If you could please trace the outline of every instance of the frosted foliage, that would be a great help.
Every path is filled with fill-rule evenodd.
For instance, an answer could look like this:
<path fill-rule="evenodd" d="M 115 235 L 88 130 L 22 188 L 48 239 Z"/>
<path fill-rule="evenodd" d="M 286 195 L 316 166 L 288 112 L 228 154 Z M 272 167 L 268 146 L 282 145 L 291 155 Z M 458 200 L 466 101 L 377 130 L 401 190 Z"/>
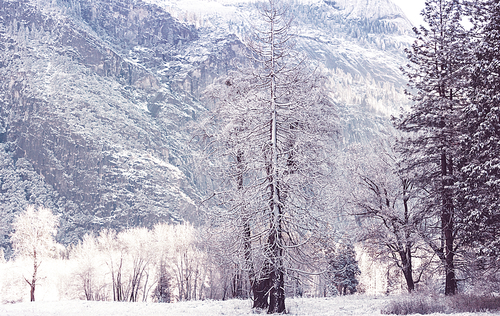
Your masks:
<path fill-rule="evenodd" d="M 207 296 L 206 285 L 208 278 L 208 271 L 212 268 L 208 259 L 209 254 L 201 250 L 196 230 L 190 225 L 176 225 L 158 224 L 151 230 L 143 228 L 132 229 L 117 233 L 111 230 L 103 230 L 96 239 L 88 234 L 71 252 L 71 259 L 77 261 L 77 267 L 73 273 L 76 277 L 73 286 L 76 290 L 77 297 L 89 300 L 142 301 L 158 301 L 162 297 L 157 294 L 158 284 L 162 281 L 163 291 L 168 291 L 170 301 L 177 301 L 210 298 L 216 297 Z M 215 293 L 215 288 L 209 290 Z"/>
<path fill-rule="evenodd" d="M 106 278 L 107 269 L 105 268 L 103 255 L 98 252 L 98 244 L 95 238 L 90 235 L 85 235 L 80 243 L 72 249 L 70 258 L 75 261 L 77 267 L 73 273 L 73 287 L 78 289 L 76 297 L 80 299 L 95 300 L 105 299 L 108 295 Z"/>
<path fill-rule="evenodd" d="M 377 151 L 372 148 L 364 148 L 360 146 L 351 146 L 350 151 L 350 158 L 353 163 L 349 168 L 353 176 L 359 182 L 352 188 L 349 208 L 352 215 L 356 215 L 358 237 L 365 252 L 370 255 L 376 262 L 393 266 L 396 273 L 402 273 L 405 281 L 400 283 L 403 288 L 405 283 L 408 291 L 415 291 L 415 284 L 427 277 L 431 267 L 438 264 L 432 249 L 427 243 L 437 237 L 434 229 L 437 219 L 432 217 L 427 218 L 428 210 L 422 204 L 427 196 L 416 187 L 409 175 L 402 172 L 398 169 L 398 162 L 402 160 L 400 155 L 390 149 Z M 387 289 L 389 293 L 390 288 L 388 283 Z"/>
<path fill-rule="evenodd" d="M 174 302 L 196 300 L 221 300 L 233 297 L 234 279 L 238 264 L 242 264 L 236 256 L 231 257 L 231 249 L 236 238 L 229 236 L 219 237 L 220 232 L 205 228 L 196 228 L 191 225 L 175 225 L 159 224 L 150 230 L 142 228 L 129 229 L 118 233 L 112 230 L 104 230 L 97 236 L 85 235 L 79 244 L 63 248 L 57 245 L 57 252 L 52 252 L 52 256 L 42 258 L 42 263 L 38 268 L 36 286 L 36 301 L 67 300 L 151 302 Z M 33 262 L 32 258 L 19 256 L 6 262 L 0 262 L 0 298 L 2 303 L 28 301 L 29 297 L 29 287 L 24 278 L 33 272 Z M 312 296 L 322 295 L 319 283 L 309 280 L 304 282 L 305 295 Z M 286 284 L 287 290 L 295 286 L 291 282 Z"/>
<path fill-rule="evenodd" d="M 17 217 L 13 224 L 14 232 L 11 239 L 13 243 L 16 254 L 33 258 L 40 256 L 42 257 L 54 253 L 56 244 L 54 237 L 57 231 L 58 221 L 58 217 L 52 214 L 52 210 L 42 207 L 37 208 L 36 210 L 34 206 L 29 206 L 25 212 Z"/>
<path fill-rule="evenodd" d="M 52 214 L 51 210 L 40 206 L 36 211 L 35 207 L 30 205 L 25 212 L 18 216 L 12 225 L 14 230 L 11 240 L 18 258 L 26 257 L 31 263 L 32 268 L 24 276 L 25 281 L 30 285 L 30 300 L 35 302 L 35 290 L 41 278 L 39 269 L 43 260 L 49 256 L 56 256 L 57 247 L 54 237 L 57 231 L 58 221 L 58 217 Z M 32 277 L 27 277 L 28 273 Z"/>
<path fill-rule="evenodd" d="M 208 272 L 210 267 L 206 265 L 208 257 L 199 247 L 200 240 L 194 227 L 186 224 L 186 225 L 171 226 L 161 225 L 155 226 L 154 235 L 159 246 L 159 256 L 157 260 L 165 266 L 168 274 L 172 277 L 171 284 L 173 287 L 172 293 L 177 300 L 183 300 L 200 299 L 205 297 L 204 288 Z"/>

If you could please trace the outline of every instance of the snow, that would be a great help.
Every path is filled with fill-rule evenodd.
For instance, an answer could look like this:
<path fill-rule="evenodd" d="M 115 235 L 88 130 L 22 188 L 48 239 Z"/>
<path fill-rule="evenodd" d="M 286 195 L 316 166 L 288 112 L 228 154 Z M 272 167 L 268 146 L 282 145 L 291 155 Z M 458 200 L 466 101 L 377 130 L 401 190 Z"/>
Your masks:
<path fill-rule="evenodd" d="M 91 301 L 74 301 L 32 302 L 14 304 L 0 305 L 0 315 L 7 316 L 51 316 L 55 315 L 76 316 L 110 316 L 114 315 L 127 316 L 151 316 L 188 315 L 192 316 L 241 315 L 255 315 L 256 311 L 251 310 L 251 300 L 205 301 L 195 301 L 166 304 L 158 303 L 134 303 Z M 290 315 L 315 316 L 325 316 L 330 315 L 341 316 L 345 315 L 358 316 L 381 315 L 380 310 L 391 298 L 386 296 L 374 296 L 354 295 L 353 296 L 322 298 L 291 298 L 286 300 L 287 309 Z M 496 315 L 492 313 L 460 313 L 453 316 L 467 316 L 472 315 L 477 316 Z M 437 313 L 432 315 L 438 316 L 444 314 Z"/>
<path fill-rule="evenodd" d="M 336 10 L 342 10 L 347 18 L 351 19 L 366 18 L 370 20 L 374 20 L 389 17 L 391 18 L 398 17 L 404 20 L 407 20 L 405 15 L 401 8 L 392 1 L 390 0 L 338 0 L 334 1 Z M 306 4 L 318 4 L 324 1 L 316 0 L 303 0 L 299 2 Z"/>

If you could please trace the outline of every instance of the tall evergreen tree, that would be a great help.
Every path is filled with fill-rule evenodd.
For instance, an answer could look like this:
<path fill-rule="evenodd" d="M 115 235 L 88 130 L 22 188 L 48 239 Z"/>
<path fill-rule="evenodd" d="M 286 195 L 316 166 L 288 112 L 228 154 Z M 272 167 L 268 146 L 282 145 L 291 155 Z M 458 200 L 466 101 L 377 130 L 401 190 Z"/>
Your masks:
<path fill-rule="evenodd" d="M 450 295 L 455 294 L 457 289 L 454 258 L 457 250 L 456 235 L 456 192 L 454 185 L 456 178 L 456 159 L 459 131 L 457 127 L 463 108 L 463 94 L 461 81 L 463 76 L 463 63 L 465 59 L 465 52 L 463 48 L 465 33 L 461 25 L 460 5 L 456 0 L 427 0 L 423 14 L 428 28 L 422 26 L 420 30 L 414 29 L 418 38 L 407 53 L 410 63 L 404 70 L 409 79 L 411 93 L 415 102 L 410 111 L 402 114 L 401 118 L 395 121 L 397 128 L 410 133 L 410 137 L 403 142 L 403 151 L 406 156 L 407 168 L 418 174 L 416 182 L 430 192 L 427 208 L 435 211 L 435 216 L 440 222 L 440 232 L 436 232 L 437 240 L 428 239 L 430 245 L 444 263 L 446 279 L 445 294 Z"/>
<path fill-rule="evenodd" d="M 480 253 L 498 257 L 500 241 L 500 115 L 500 1 L 496 0 L 476 1 L 471 9 L 474 19 L 474 26 L 473 30 L 476 40 L 472 45 L 474 50 L 471 56 L 473 63 L 470 68 L 469 79 L 468 103 L 463 116 L 464 134 L 461 140 L 463 163 L 463 176 L 460 180 L 461 197 L 464 207 L 464 221 L 468 226 L 467 241 Z"/>

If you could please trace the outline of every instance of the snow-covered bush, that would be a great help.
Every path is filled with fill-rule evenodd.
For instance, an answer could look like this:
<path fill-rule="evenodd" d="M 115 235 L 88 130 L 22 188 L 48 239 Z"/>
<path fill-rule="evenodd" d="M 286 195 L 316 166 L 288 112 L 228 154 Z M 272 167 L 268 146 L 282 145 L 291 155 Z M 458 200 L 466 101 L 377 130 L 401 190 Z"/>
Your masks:
<path fill-rule="evenodd" d="M 109 282 L 107 281 L 108 273 L 103 253 L 99 251 L 97 240 L 91 235 L 88 234 L 84 236 L 82 241 L 71 249 L 70 259 L 75 265 L 72 278 L 76 294 L 79 299 L 94 300 L 106 300 L 110 294 L 108 292 Z"/>
<path fill-rule="evenodd" d="M 196 229 L 191 225 L 187 224 L 179 225 L 171 225 L 161 224 L 155 226 L 153 232 L 158 255 L 156 266 L 159 267 L 164 266 L 166 275 L 171 276 L 172 293 L 176 300 L 184 300 L 201 299 L 206 297 L 205 290 L 208 277 L 209 266 L 207 254 L 202 251 L 200 247 Z"/>

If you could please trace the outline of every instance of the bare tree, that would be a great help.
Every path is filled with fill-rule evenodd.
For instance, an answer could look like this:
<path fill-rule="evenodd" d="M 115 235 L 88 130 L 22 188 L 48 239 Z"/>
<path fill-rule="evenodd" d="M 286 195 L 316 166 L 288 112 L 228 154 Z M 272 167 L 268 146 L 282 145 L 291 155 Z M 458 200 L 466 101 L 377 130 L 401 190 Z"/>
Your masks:
<path fill-rule="evenodd" d="M 354 159 L 354 173 L 359 180 L 358 185 L 353 192 L 353 209 L 351 213 L 361 225 L 361 233 L 359 238 L 364 242 L 372 253 L 384 257 L 388 254 L 390 259 L 400 270 L 404 276 L 408 291 L 412 292 L 415 288 L 415 284 L 419 282 L 426 264 L 433 256 L 428 256 L 429 250 L 424 240 L 429 233 L 426 229 L 427 211 L 419 202 L 422 197 L 418 193 L 418 188 L 414 188 L 411 179 L 398 171 L 395 153 L 383 152 L 375 155 L 364 149 L 352 156 L 362 156 Z M 413 262 L 414 256 L 418 253 L 419 258 L 425 259 L 420 267 L 420 272 L 415 281 L 414 275 L 415 271 Z"/>
<path fill-rule="evenodd" d="M 211 212 L 218 225 L 229 225 L 242 242 L 236 250 L 243 254 L 244 267 L 249 272 L 255 308 L 268 308 L 268 313 L 280 313 L 285 311 L 285 277 L 287 270 L 299 256 L 291 256 L 317 229 L 319 215 L 326 206 L 321 203 L 321 191 L 327 187 L 331 166 L 329 162 L 335 134 L 333 106 L 324 89 L 322 76 L 309 69 L 306 60 L 295 53 L 293 36 L 291 32 L 292 21 L 287 14 L 287 8 L 274 0 L 267 0 L 260 9 L 261 21 L 248 45 L 251 51 L 250 58 L 255 67 L 238 71 L 219 81 L 208 90 L 207 95 L 214 102 L 212 110 L 202 123 L 207 141 L 205 151 L 216 173 L 212 175 L 219 179 L 214 195 L 222 205 Z"/>
<path fill-rule="evenodd" d="M 22 256 L 26 256 L 33 260 L 33 273 L 30 279 L 25 277 L 25 281 L 30 285 L 30 300 L 35 302 L 35 291 L 38 279 L 38 270 L 44 257 L 48 256 L 55 248 L 56 243 L 54 237 L 57 231 L 58 221 L 58 217 L 52 214 L 51 210 L 40 206 L 37 211 L 34 206 L 29 206 L 26 211 L 17 217 L 13 224 L 14 232 L 12 235 L 12 240 L 16 254 Z"/>

